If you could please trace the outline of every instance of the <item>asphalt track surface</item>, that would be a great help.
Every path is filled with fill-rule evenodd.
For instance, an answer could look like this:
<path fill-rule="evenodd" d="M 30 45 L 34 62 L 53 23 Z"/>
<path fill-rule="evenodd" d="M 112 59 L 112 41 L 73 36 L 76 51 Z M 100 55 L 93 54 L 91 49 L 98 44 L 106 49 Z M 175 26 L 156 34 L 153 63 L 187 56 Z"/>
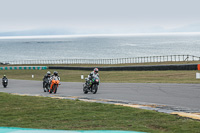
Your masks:
<path fill-rule="evenodd" d="M 150 105 L 154 104 L 159 105 L 167 105 L 163 108 L 187 112 L 200 112 L 200 84 L 179 84 L 157 83 L 100 83 L 100 85 L 97 94 L 87 93 L 89 94 L 84 94 L 82 89 L 83 83 L 71 82 L 61 82 L 61 83 L 56 94 L 49 94 L 48 92 L 44 92 L 42 86 L 42 81 L 21 80 L 17 80 L 9 79 L 9 83 L 7 88 L 0 87 L 0 92 L 13 93 L 26 94 L 46 96 L 70 97 L 75 97 L 89 99 L 105 99 L 111 101 L 135 104 Z"/>

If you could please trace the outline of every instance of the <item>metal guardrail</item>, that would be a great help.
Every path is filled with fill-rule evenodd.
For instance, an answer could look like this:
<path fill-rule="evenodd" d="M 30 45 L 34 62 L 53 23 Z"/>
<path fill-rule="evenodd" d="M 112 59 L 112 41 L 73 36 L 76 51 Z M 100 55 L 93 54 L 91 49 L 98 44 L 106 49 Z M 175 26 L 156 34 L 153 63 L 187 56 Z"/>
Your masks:
<path fill-rule="evenodd" d="M 141 57 L 125 58 L 107 59 L 67 59 L 49 60 L 27 60 L 9 61 L 1 61 L 0 64 L 120 64 L 137 63 L 143 63 L 160 62 L 172 62 L 189 61 L 200 61 L 200 57 L 195 56 L 191 55 L 167 55 L 165 56 L 155 56 Z"/>

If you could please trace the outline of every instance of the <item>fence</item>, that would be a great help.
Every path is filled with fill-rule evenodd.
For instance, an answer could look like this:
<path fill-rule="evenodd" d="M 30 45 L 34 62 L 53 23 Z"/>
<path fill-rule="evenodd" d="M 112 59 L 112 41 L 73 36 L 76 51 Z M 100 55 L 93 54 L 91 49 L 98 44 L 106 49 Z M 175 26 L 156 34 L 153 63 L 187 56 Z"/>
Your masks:
<path fill-rule="evenodd" d="M 164 56 L 155 56 L 141 57 L 125 58 L 107 59 L 68 59 L 50 60 L 29 60 L 11 61 L 4 61 L 0 62 L 0 64 L 119 64 L 136 63 L 143 63 L 160 62 L 168 62 L 193 61 L 200 61 L 200 57 L 195 56 L 191 55 L 168 55 Z"/>

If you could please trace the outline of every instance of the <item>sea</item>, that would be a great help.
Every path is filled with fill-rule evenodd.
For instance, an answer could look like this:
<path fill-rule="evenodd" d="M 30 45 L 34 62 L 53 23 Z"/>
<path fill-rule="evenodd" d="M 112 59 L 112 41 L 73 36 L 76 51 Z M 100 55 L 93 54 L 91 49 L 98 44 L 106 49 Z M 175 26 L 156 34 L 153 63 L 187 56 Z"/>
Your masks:
<path fill-rule="evenodd" d="M 141 34 L 137 35 L 100 35 L 66 36 L 43 36 L 21 37 L 0 37 L 0 61 L 32 60 L 46 60 L 69 59 L 112 59 L 121 58 L 142 57 L 153 56 L 176 55 L 192 55 L 200 57 L 200 34 Z"/>

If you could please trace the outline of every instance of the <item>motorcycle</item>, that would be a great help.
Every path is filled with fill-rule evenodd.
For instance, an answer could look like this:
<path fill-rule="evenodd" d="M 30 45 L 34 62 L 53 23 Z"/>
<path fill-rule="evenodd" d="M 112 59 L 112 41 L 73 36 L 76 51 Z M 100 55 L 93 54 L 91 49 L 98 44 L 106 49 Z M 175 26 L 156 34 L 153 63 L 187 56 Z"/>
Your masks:
<path fill-rule="evenodd" d="M 55 92 L 54 93 L 54 95 L 57 91 L 58 87 L 60 84 L 60 82 L 57 77 L 53 79 L 52 78 L 51 84 L 51 88 L 50 86 L 49 93 Z"/>
<path fill-rule="evenodd" d="M 97 92 L 100 81 L 99 77 L 95 75 L 96 76 L 93 76 L 91 81 L 90 82 L 89 84 L 88 82 L 88 78 L 85 78 L 86 81 L 83 85 L 83 90 L 84 94 L 88 94 L 86 93 L 91 92 L 94 94 L 98 93 Z"/>
<path fill-rule="evenodd" d="M 44 89 L 43 87 L 44 91 L 45 92 L 49 92 L 50 86 L 50 81 L 51 83 L 50 78 L 46 78 L 44 81 Z"/>
<path fill-rule="evenodd" d="M 8 83 L 8 79 L 7 78 L 2 80 L 2 84 L 4 87 L 5 89 L 7 87 Z"/>

